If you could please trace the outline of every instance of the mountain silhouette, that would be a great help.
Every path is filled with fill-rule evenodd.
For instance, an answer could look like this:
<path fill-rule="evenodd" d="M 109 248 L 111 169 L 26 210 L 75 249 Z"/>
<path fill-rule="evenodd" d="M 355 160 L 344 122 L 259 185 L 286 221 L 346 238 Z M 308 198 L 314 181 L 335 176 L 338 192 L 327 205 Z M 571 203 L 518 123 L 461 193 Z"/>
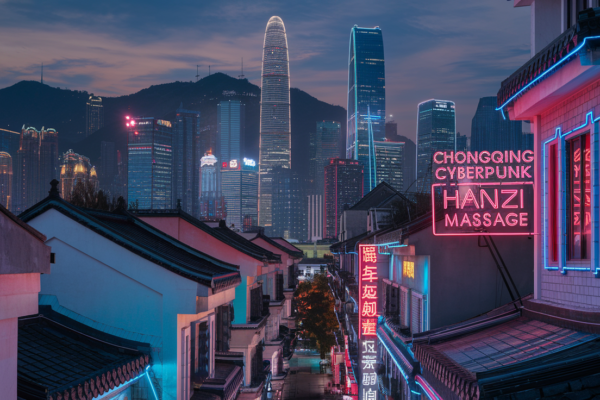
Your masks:
<path fill-rule="evenodd" d="M 140 116 L 172 119 L 181 103 L 185 109 L 201 111 L 201 126 L 216 130 L 217 120 L 217 105 L 221 100 L 241 99 L 246 105 L 246 127 L 244 156 L 258 160 L 259 154 L 260 88 L 245 79 L 237 79 L 222 73 L 215 73 L 195 82 L 177 82 L 155 85 L 132 94 L 118 97 L 102 97 L 105 116 L 105 126 L 84 139 L 86 102 L 89 96 L 89 92 L 56 88 L 33 81 L 22 81 L 12 86 L 0 90 L 0 127 L 20 132 L 22 125 L 33 126 L 39 129 L 43 126 L 56 129 L 59 133 L 59 150 L 61 154 L 69 149 L 90 158 L 93 164 L 99 164 L 101 141 L 115 142 L 117 149 L 126 154 L 127 136 L 125 125 L 125 116 Z M 346 111 L 343 107 L 331 105 L 315 98 L 300 89 L 291 88 L 292 168 L 302 172 L 308 171 L 309 149 L 309 133 L 315 131 L 317 121 L 332 120 L 342 122 L 342 137 L 340 141 L 340 154 L 345 147 Z"/>

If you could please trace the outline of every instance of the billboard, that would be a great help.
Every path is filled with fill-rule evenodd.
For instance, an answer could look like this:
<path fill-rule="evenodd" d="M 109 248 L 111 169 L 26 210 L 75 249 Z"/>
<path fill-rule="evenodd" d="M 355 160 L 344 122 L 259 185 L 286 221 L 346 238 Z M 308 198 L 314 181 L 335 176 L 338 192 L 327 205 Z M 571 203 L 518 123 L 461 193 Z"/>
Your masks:
<path fill-rule="evenodd" d="M 375 400 L 378 389 L 376 369 L 377 355 L 377 325 L 378 311 L 377 307 L 378 295 L 378 273 L 377 268 L 378 250 L 378 246 L 374 245 L 359 245 L 359 334 L 359 356 L 361 372 L 357 379 L 360 383 L 362 399 L 371 399 Z"/>
<path fill-rule="evenodd" d="M 433 234 L 438 235 L 532 235 L 534 231 L 534 217 L 533 213 L 534 195 L 534 185 L 533 168 L 534 154 L 532 150 L 519 151 L 443 152 L 436 152 L 433 157 L 433 182 L 431 190 L 433 218 Z"/>

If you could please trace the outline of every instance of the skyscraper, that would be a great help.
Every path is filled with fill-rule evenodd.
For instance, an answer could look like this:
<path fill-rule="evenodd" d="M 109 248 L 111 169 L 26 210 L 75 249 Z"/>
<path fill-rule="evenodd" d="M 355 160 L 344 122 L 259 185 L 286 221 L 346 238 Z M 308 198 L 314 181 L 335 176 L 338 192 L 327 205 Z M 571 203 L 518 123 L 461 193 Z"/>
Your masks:
<path fill-rule="evenodd" d="M 469 151 L 469 147 L 468 138 L 466 135 L 461 135 L 460 132 L 457 132 L 456 139 L 456 150 L 457 152 L 462 151 L 464 152 Z"/>
<path fill-rule="evenodd" d="M 414 141 L 405 136 L 397 134 L 397 124 L 393 121 L 388 121 L 386 124 L 386 140 L 394 142 L 404 142 L 402 158 L 402 172 L 403 186 L 400 192 L 416 191 L 416 182 L 415 184 L 416 176 L 416 146 Z"/>
<path fill-rule="evenodd" d="M 364 186 L 366 194 L 376 186 L 374 145 L 373 141 L 383 141 L 385 137 L 385 74 L 384 51 L 382 33 L 379 27 L 371 28 L 362 28 L 355 25 L 351 30 L 349 52 L 347 125 L 346 158 L 357 160 L 364 166 Z"/>
<path fill-rule="evenodd" d="M 172 122 L 151 117 L 145 118 L 139 118 L 131 118 L 127 121 L 128 135 L 128 202 L 133 203 L 137 202 L 138 209 L 168 209 L 172 207 L 172 166 L 173 162 L 172 141 Z"/>
<path fill-rule="evenodd" d="M 95 167 L 93 167 L 88 157 L 83 156 L 73 152 L 73 150 L 69 150 L 61 156 L 60 179 L 60 196 L 67 201 L 71 201 L 72 193 L 78 182 L 82 182 L 93 187 L 97 190 L 98 188 L 98 179 Z"/>
<path fill-rule="evenodd" d="M 364 194 L 364 166 L 355 160 L 335 158 L 330 160 L 329 164 L 325 168 L 324 225 L 325 238 L 337 238 L 339 219 L 345 205 L 352 206 L 362 198 Z"/>
<path fill-rule="evenodd" d="M 273 167 L 278 166 L 290 169 L 291 163 L 290 92 L 289 58 L 286 33 L 284 24 L 280 17 L 272 16 L 268 22 L 264 40 L 261 91 L 259 182 L 259 225 L 269 229 L 272 224 L 272 180 L 271 171 Z"/>
<path fill-rule="evenodd" d="M 13 178 L 17 184 L 12 186 L 15 190 L 13 197 L 13 208 L 16 213 L 20 213 L 47 196 L 49 184 L 54 179 L 59 179 L 58 138 L 57 130 L 42 127 L 41 132 L 32 127 L 27 128 L 23 125 L 15 164 L 13 170 Z"/>
<path fill-rule="evenodd" d="M 11 210 L 12 204 L 11 204 L 13 172 L 12 167 L 12 158 L 9 153 L 0 151 L 0 203 L 7 209 Z"/>
<path fill-rule="evenodd" d="M 217 122 L 220 144 L 219 148 L 220 160 L 224 161 L 233 160 L 241 160 L 241 156 L 244 146 L 243 141 L 245 134 L 245 104 L 238 100 L 221 101 L 218 105 L 217 116 Z"/>
<path fill-rule="evenodd" d="M 306 236 L 306 225 L 305 210 L 306 204 L 304 200 L 306 189 L 305 179 L 294 170 L 280 166 L 272 168 L 272 226 L 269 235 L 281 237 L 287 239 L 291 238 L 299 240 L 303 240 Z"/>
<path fill-rule="evenodd" d="M 307 206 L 307 240 L 311 242 L 315 242 L 319 240 L 323 239 L 323 195 L 309 195 L 306 196 Z"/>
<path fill-rule="evenodd" d="M 200 197 L 199 218 L 206 220 L 218 220 L 226 218 L 226 206 L 225 201 L 221 195 L 220 179 L 219 174 L 219 167 L 217 158 L 209 151 L 201 159 Z"/>
<path fill-rule="evenodd" d="M 177 109 L 173 129 L 173 155 L 172 184 L 172 197 L 173 207 L 177 207 L 177 200 L 181 200 L 181 206 L 184 211 L 190 214 L 195 214 L 199 204 L 200 186 L 200 160 L 203 154 L 200 148 L 200 142 L 199 138 L 200 132 L 200 112 L 183 109 L 182 105 Z"/>
<path fill-rule="evenodd" d="M 451 101 L 438 100 L 432 99 L 418 104 L 417 135 L 417 186 L 415 191 L 424 192 L 430 192 L 433 172 L 432 163 L 433 154 L 438 151 L 455 151 L 456 147 L 456 134 L 455 103 Z"/>
<path fill-rule="evenodd" d="M 254 160 L 245 158 L 242 160 L 232 160 L 222 163 L 221 172 L 221 184 L 222 194 L 225 200 L 227 213 L 226 220 L 228 226 L 242 230 L 243 222 L 246 217 L 251 218 L 250 226 L 255 225 L 258 218 L 258 169 Z"/>
<path fill-rule="evenodd" d="M 101 97 L 91 94 L 86 104 L 86 137 L 90 135 L 104 126 L 104 110 Z"/>
<path fill-rule="evenodd" d="M 490 151 L 521 150 L 527 149 L 527 137 L 523 137 L 523 123 L 520 121 L 511 121 L 503 118 L 500 112 L 496 111 L 497 101 L 497 97 L 484 97 L 479 100 L 476 112 L 472 120 L 471 133 L 471 150 L 480 152 L 485 150 Z"/>
<path fill-rule="evenodd" d="M 398 142 L 386 141 L 378 142 L 374 142 L 375 150 L 377 184 L 378 184 L 384 181 L 389 184 L 395 189 L 402 192 L 403 186 L 404 142 Z"/>
<path fill-rule="evenodd" d="M 324 167 L 329 163 L 329 159 L 339 157 L 339 149 L 338 145 L 341 132 L 341 123 L 334 121 L 319 121 L 316 125 L 316 131 L 313 138 L 311 138 L 311 149 L 313 154 L 311 154 L 310 179 L 314 184 L 314 193 L 322 196 L 324 192 Z"/>

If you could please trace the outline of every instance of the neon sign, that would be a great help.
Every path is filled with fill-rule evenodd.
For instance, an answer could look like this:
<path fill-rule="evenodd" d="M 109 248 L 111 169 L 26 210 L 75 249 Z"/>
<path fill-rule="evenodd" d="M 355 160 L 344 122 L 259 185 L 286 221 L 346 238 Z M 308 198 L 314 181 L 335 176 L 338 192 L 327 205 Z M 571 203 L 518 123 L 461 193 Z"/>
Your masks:
<path fill-rule="evenodd" d="M 378 253 L 378 246 L 374 245 L 359 245 L 359 326 L 361 378 L 361 383 L 362 399 L 370 399 L 375 400 L 378 388 L 377 385 L 377 377 L 375 366 L 377 359 L 376 333 L 377 325 L 378 311 L 377 307 L 378 295 L 378 273 L 377 269 Z"/>
<path fill-rule="evenodd" d="M 255 160 L 246 158 L 244 158 L 243 161 L 245 166 L 255 167 L 256 165 L 256 164 Z"/>
<path fill-rule="evenodd" d="M 530 235 L 534 232 L 533 209 L 533 170 L 534 153 L 530 150 L 523 151 L 442 152 L 436 152 L 433 157 L 434 173 L 434 181 L 432 185 L 433 233 L 437 235 Z"/>
<path fill-rule="evenodd" d="M 238 163 L 237 160 L 231 160 L 229 163 L 229 167 L 232 168 L 236 168 L 238 167 Z"/>
<path fill-rule="evenodd" d="M 413 278 L 414 280 L 414 262 L 410 261 L 403 261 L 403 276 L 407 278 Z"/>

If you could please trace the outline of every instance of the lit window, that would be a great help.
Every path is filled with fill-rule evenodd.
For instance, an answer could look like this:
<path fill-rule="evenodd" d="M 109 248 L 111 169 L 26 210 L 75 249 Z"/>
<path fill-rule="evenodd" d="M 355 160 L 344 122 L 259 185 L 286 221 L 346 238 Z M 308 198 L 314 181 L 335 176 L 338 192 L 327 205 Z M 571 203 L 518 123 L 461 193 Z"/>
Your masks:
<path fill-rule="evenodd" d="M 590 152 L 590 134 L 586 133 L 575 138 L 567 142 L 568 168 L 568 194 L 567 198 L 568 206 L 568 249 L 569 259 L 573 260 L 590 259 L 591 249 L 591 199 Z"/>
<path fill-rule="evenodd" d="M 549 227 L 549 235 L 550 257 L 551 261 L 558 262 L 558 240 L 559 236 L 558 231 L 558 167 L 557 144 L 552 144 L 549 149 L 549 171 L 548 178 L 549 176 L 548 189 L 548 205 L 549 211 L 548 215 Z"/>

